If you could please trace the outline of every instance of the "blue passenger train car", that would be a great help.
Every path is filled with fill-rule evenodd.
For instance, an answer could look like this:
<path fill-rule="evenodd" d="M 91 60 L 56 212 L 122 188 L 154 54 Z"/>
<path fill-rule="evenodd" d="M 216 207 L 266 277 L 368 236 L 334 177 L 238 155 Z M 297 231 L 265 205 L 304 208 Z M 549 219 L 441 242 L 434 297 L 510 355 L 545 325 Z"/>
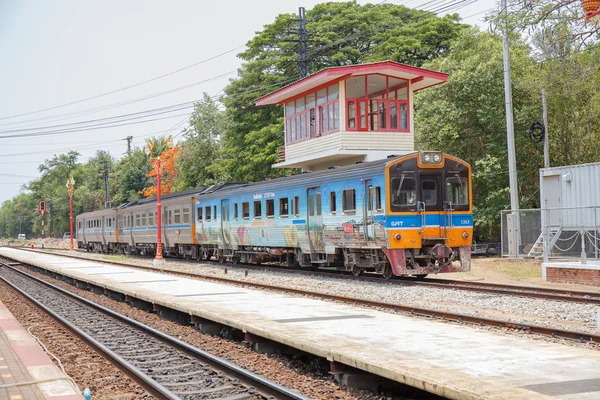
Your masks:
<path fill-rule="evenodd" d="M 366 271 L 374 271 L 385 276 L 402 275 L 424 276 L 431 273 L 462 271 L 470 269 L 470 250 L 473 226 L 470 166 L 460 159 L 438 152 L 415 152 L 407 155 L 253 183 L 220 185 L 163 196 L 163 247 L 167 255 L 191 258 L 250 263 L 272 262 L 292 266 L 349 270 L 356 274 Z M 77 216 L 78 246 L 90 250 L 145 254 L 154 252 L 156 247 L 156 199 L 145 199 L 110 210 L 87 213 Z M 114 241 L 91 234 L 98 230 L 115 229 Z M 97 221 L 94 228 L 88 228 L 90 221 Z"/>

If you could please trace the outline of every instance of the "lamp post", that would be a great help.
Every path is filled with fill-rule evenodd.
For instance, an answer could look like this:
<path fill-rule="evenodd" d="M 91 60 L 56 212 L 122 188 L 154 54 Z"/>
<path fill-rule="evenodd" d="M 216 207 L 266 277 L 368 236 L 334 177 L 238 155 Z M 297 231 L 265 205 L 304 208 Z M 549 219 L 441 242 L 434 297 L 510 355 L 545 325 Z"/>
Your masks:
<path fill-rule="evenodd" d="M 67 181 L 66 185 L 70 199 L 70 250 L 74 250 L 73 237 L 73 207 L 72 198 L 74 190 L 75 181 L 72 175 Z"/>
<path fill-rule="evenodd" d="M 157 168 L 157 220 L 156 218 L 157 226 L 157 245 L 155 258 L 152 263 L 156 267 L 163 267 L 165 263 L 162 252 L 162 223 L 161 188 L 161 159 L 160 155 L 153 161 L 150 159 L 151 162 L 156 162 Z M 146 154 L 150 156 L 153 154 L 156 146 L 156 141 L 148 141 L 145 150 Z M 174 146 L 171 137 L 169 137 L 163 141 L 167 151 Z"/>

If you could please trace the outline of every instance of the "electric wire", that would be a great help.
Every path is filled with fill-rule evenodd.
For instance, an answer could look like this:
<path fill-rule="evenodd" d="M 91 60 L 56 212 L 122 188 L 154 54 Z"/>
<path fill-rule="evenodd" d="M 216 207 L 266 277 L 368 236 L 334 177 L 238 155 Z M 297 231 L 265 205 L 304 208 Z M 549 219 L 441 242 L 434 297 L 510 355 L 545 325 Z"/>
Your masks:
<path fill-rule="evenodd" d="M 246 46 L 242 45 L 235 48 L 230 49 L 224 52 L 200 61 L 191 65 L 170 72 L 144 81 L 121 88 L 75 101 L 51 107 L 10 116 L 0 117 L 0 120 L 4 120 L 37 113 L 48 111 L 84 102 L 102 97 L 116 93 L 149 83 L 180 72 L 212 60 L 235 51 Z"/>

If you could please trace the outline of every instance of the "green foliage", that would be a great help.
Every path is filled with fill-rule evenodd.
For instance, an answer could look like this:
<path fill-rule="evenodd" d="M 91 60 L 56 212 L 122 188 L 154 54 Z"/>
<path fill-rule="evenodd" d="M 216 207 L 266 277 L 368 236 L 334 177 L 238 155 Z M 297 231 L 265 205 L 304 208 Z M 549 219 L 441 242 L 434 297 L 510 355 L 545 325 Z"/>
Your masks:
<path fill-rule="evenodd" d="M 239 182 L 254 181 L 290 173 L 285 170 L 272 170 L 270 166 L 275 162 L 277 146 L 283 146 L 283 112 L 280 106 L 254 107 L 256 99 L 297 79 L 299 75 L 297 33 L 292 29 L 297 26 L 296 17 L 291 14 L 281 14 L 247 43 L 247 50 L 238 55 L 245 61 L 237 76 L 227 87 L 223 101 L 229 123 L 222 137 L 222 147 L 220 156 L 210 170 L 217 176 Z M 317 71 L 327 67 L 385 60 L 389 59 L 417 66 L 447 53 L 451 42 L 465 26 L 458 23 L 458 15 L 451 15 L 440 18 L 430 13 L 393 4 L 361 5 L 354 2 L 319 4 L 307 12 L 309 39 L 308 54 L 311 72 Z"/>
<path fill-rule="evenodd" d="M 427 67 L 449 73 L 449 81 L 445 84 L 419 93 L 415 100 L 415 124 L 417 147 L 421 149 L 432 149 L 441 150 L 457 156 L 470 163 L 473 169 L 474 217 L 480 239 L 498 239 L 501 210 L 510 208 L 508 185 L 508 162 L 506 136 L 502 43 L 501 38 L 491 33 L 482 33 L 475 29 L 464 31 L 452 45 L 452 52 L 445 58 L 433 61 Z M 533 196 L 538 186 L 537 170 L 541 166 L 543 158 L 542 146 L 530 143 L 527 134 L 530 123 L 540 118 L 540 108 L 536 81 L 537 65 L 530 53 L 530 48 L 517 38 L 512 38 L 511 63 L 513 82 L 513 100 L 517 154 L 521 207 L 525 208 L 534 206 L 537 197 Z"/>
<path fill-rule="evenodd" d="M 112 201 L 113 205 L 117 205 L 139 199 L 142 197 L 139 192 L 151 184 L 147 175 L 151 168 L 148 158 L 143 149 L 139 148 L 133 148 L 131 153 L 122 158 L 116 163 L 113 174 L 111 174 L 110 187 L 117 191 L 113 194 Z"/>
<path fill-rule="evenodd" d="M 109 171 L 109 186 L 112 205 L 117 205 L 123 202 L 135 200 L 141 197 L 136 193 L 148 183 L 145 175 L 149 170 L 147 157 L 141 149 L 134 149 L 131 154 L 115 163 L 113 158 L 108 152 L 101 150 L 84 164 L 76 162 L 80 154 L 73 151 L 52 157 L 39 166 L 41 177 L 30 182 L 24 187 L 24 191 L 12 199 L 4 202 L 0 208 L 0 237 L 15 237 L 19 233 L 19 229 L 29 237 L 40 237 L 42 216 L 38 212 L 38 201 L 44 199 L 47 203 L 47 213 L 45 217 L 46 236 L 62 237 L 63 232 L 69 231 L 69 196 L 65 185 L 71 174 L 75 180 L 75 191 L 73 197 L 73 211 L 74 217 L 80 213 L 105 208 L 104 166 L 106 161 Z"/>
<path fill-rule="evenodd" d="M 174 187 L 174 191 L 178 191 L 227 181 L 228 174 L 216 173 L 212 165 L 217 163 L 221 148 L 220 139 L 226 129 L 227 121 L 224 113 L 206 92 L 202 100 L 195 105 L 194 111 L 190 119 L 190 127 L 184 131 L 184 141 L 180 144 L 182 149 L 176 162 L 176 167 L 179 172 L 178 180 Z"/>

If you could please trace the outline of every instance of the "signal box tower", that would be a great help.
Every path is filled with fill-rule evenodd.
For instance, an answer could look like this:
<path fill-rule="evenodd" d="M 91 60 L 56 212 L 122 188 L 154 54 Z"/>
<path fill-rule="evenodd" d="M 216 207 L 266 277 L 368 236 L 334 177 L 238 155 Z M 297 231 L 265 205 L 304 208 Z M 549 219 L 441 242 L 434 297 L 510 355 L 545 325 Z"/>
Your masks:
<path fill-rule="evenodd" d="M 285 126 L 285 146 L 278 148 L 278 162 L 272 166 L 278 168 L 299 168 L 305 171 L 315 171 L 365 161 L 371 161 L 385 158 L 390 154 L 401 155 L 414 150 L 413 96 L 415 92 L 447 81 L 447 74 L 388 61 L 374 63 L 327 68 L 262 97 L 255 102 L 257 106 L 276 104 L 284 106 Z"/>

